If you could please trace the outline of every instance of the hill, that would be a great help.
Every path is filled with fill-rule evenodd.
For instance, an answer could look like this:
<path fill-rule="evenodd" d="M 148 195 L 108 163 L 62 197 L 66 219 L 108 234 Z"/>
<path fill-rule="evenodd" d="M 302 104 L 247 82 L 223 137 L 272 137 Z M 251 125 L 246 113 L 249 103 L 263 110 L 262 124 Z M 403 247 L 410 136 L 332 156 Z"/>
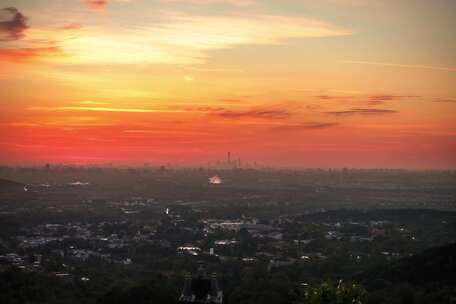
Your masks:
<path fill-rule="evenodd" d="M 419 254 L 390 263 L 382 266 L 378 266 L 363 273 L 356 277 L 355 280 L 362 283 L 366 287 L 369 292 L 369 303 L 418 303 L 422 304 L 441 303 L 456 303 L 456 270 L 456 242 L 445 246 L 431 248 Z"/>
<path fill-rule="evenodd" d="M 24 184 L 6 179 L 0 178 L 0 192 L 5 193 L 3 192 L 18 191 L 23 191 L 25 184 Z"/>
<path fill-rule="evenodd" d="M 404 282 L 418 286 L 456 286 L 456 255 L 456 243 L 448 245 L 432 248 L 414 256 L 408 257 L 392 263 L 367 271 L 361 275 L 361 281 L 367 286 L 372 285 L 372 282 L 382 281 L 395 284 Z"/>

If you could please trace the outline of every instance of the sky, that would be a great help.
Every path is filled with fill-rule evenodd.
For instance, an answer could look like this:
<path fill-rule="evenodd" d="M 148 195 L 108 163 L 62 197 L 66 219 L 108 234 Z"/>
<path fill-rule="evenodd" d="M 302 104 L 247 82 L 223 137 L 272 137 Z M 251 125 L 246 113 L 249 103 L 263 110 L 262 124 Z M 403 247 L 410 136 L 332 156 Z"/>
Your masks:
<path fill-rule="evenodd" d="M 456 162 L 456 1 L 444 0 L 168 0 L 0 0 L 0 164 L 15 165 L 54 163 L 81 164 L 172 164 L 201 166 L 225 157 L 227 150 L 240 157 L 243 162 L 293 168 L 330 167 L 431 169 L 455 169 Z"/>

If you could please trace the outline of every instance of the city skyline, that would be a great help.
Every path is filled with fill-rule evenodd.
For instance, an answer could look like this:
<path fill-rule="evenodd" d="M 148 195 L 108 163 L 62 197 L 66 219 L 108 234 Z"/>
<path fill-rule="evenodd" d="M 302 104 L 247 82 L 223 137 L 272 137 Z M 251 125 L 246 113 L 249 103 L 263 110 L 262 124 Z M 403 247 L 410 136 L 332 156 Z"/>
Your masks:
<path fill-rule="evenodd" d="M 456 44 L 454 37 L 456 2 L 448 0 L 417 1 L 324 0 L 320 1 L 222 0 L 96 0 L 47 1 L 5 0 L 0 7 L 0 163 L 8 165 L 56 163 L 79 164 L 173 164 L 197 166 L 222 159 L 230 151 L 244 162 L 281 167 L 350 167 L 359 168 L 454 169 L 456 164 Z"/>

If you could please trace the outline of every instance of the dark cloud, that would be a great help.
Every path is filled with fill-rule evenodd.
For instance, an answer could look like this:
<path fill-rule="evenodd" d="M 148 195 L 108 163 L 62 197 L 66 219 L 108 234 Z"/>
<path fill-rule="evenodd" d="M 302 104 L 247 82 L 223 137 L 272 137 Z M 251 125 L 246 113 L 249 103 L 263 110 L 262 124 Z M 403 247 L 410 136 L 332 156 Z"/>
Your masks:
<path fill-rule="evenodd" d="M 82 0 L 87 6 L 90 9 L 96 11 L 104 11 L 109 1 L 107 0 Z"/>
<path fill-rule="evenodd" d="M 349 110 L 340 111 L 336 111 L 326 112 L 328 114 L 340 116 L 347 115 L 353 115 L 357 114 L 364 115 L 373 115 L 392 114 L 397 113 L 399 112 L 395 110 L 385 109 L 365 108 L 353 108 Z"/>
<path fill-rule="evenodd" d="M 416 98 L 420 96 L 408 95 L 396 95 L 384 94 L 380 94 L 378 95 L 372 95 L 368 97 L 370 105 L 371 104 L 377 104 L 390 101 L 396 100 L 400 100 L 410 98 Z"/>
<path fill-rule="evenodd" d="M 318 95 L 316 96 L 315 97 L 322 100 L 329 100 L 337 98 L 335 96 L 323 95 Z"/>
<path fill-rule="evenodd" d="M 456 103 L 456 99 L 446 98 L 436 98 L 431 101 L 436 102 L 452 103 Z"/>
<path fill-rule="evenodd" d="M 314 130 L 330 128 L 335 126 L 339 124 L 338 123 L 328 122 L 309 122 L 311 123 L 306 123 L 290 125 L 285 125 L 279 126 L 272 128 L 272 130 L 281 131 L 293 131 L 310 130 Z"/>
<path fill-rule="evenodd" d="M 0 10 L 0 41 L 10 41 L 17 40 L 23 37 L 25 31 L 28 27 L 27 22 L 27 18 L 22 14 L 14 7 L 8 7 Z"/>
<path fill-rule="evenodd" d="M 257 110 L 237 111 L 227 110 L 215 112 L 212 114 L 223 118 L 231 118 L 235 119 L 240 118 L 247 118 L 270 119 L 284 119 L 290 116 L 287 111 L 279 109 L 255 109 Z"/>
<path fill-rule="evenodd" d="M 221 107 L 200 106 L 195 106 L 197 107 L 187 107 L 186 106 L 185 111 L 194 112 L 207 112 L 211 113 L 216 112 L 220 112 L 225 111 L 225 108 Z"/>
<path fill-rule="evenodd" d="M 18 62 L 32 60 L 41 57 L 57 55 L 61 53 L 61 50 L 57 47 L 40 47 L 36 48 L 12 48 L 0 49 L 0 61 L 14 61 Z"/>

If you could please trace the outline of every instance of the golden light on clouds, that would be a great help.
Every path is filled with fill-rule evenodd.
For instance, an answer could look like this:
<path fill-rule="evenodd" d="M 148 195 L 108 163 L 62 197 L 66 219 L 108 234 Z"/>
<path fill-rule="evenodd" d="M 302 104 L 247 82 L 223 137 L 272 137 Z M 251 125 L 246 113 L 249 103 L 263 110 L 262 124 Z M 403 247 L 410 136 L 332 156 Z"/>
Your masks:
<path fill-rule="evenodd" d="M 244 44 L 280 44 L 291 38 L 311 38 L 350 35 L 350 30 L 317 20 L 302 18 L 255 14 L 212 17 L 208 16 L 194 16 L 182 13 L 170 12 L 161 12 L 164 18 L 163 22 L 152 25 L 147 25 L 134 29 L 127 29 L 113 32 L 100 29 L 86 30 L 74 36 L 64 36 L 61 40 L 60 48 L 69 56 L 68 62 L 81 64 L 88 63 L 168 63 L 183 64 L 202 63 L 208 56 L 207 51 L 222 49 Z"/>

